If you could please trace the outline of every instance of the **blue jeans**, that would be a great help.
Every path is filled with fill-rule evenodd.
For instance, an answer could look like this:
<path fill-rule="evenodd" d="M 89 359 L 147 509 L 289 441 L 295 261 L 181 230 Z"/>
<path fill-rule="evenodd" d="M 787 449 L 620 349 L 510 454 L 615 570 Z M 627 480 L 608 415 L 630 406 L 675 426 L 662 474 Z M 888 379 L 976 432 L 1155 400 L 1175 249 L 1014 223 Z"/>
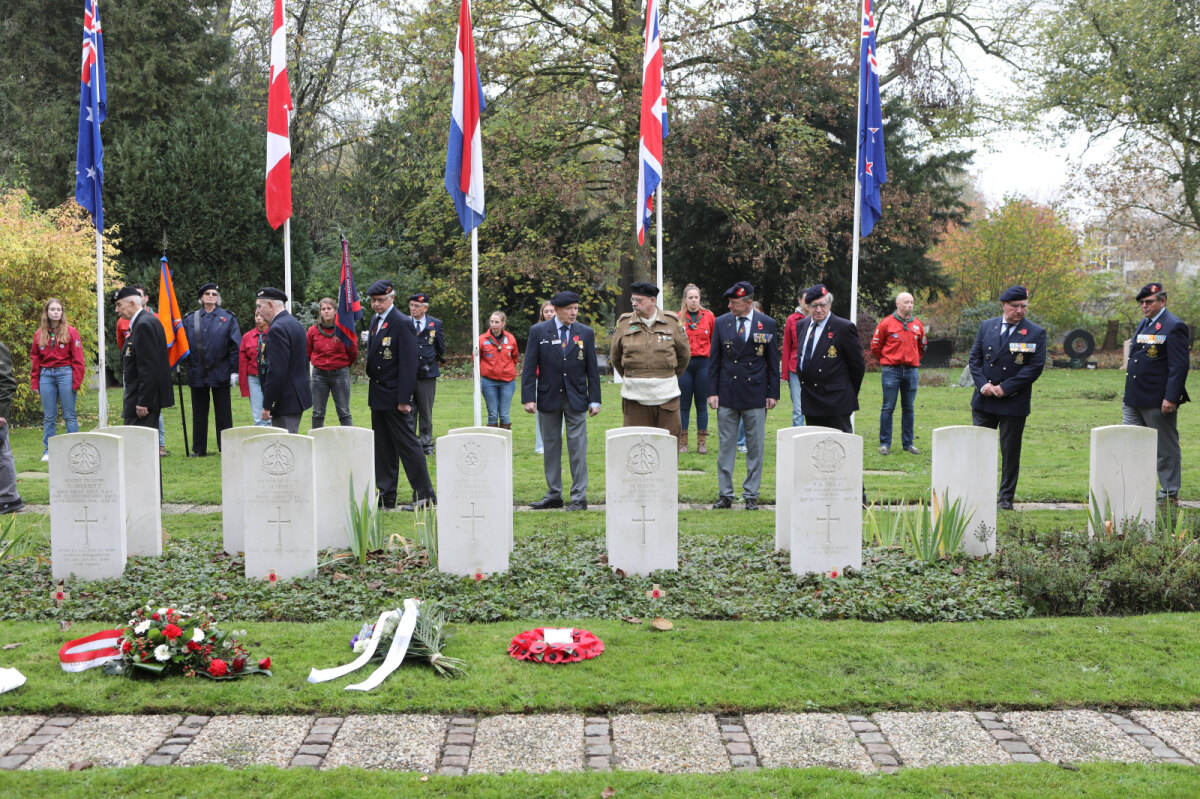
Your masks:
<path fill-rule="evenodd" d="M 503 381 L 481 376 L 481 393 L 486 404 L 488 415 L 487 425 L 494 425 L 498 423 L 511 424 L 510 408 L 516 385 L 515 381 Z"/>
<path fill-rule="evenodd" d="M 902 446 L 906 449 L 913 446 L 914 436 L 914 407 L 919 378 L 917 366 L 882 366 L 882 402 L 879 440 L 881 446 L 891 446 L 893 421 L 893 416 L 898 392 L 901 400 L 902 416 L 901 426 Z"/>
<path fill-rule="evenodd" d="M 802 426 L 805 424 L 802 410 L 801 397 L 801 386 L 800 379 L 797 372 L 789 372 L 788 382 L 789 392 L 793 407 L 792 412 L 792 422 L 793 426 Z"/>
<path fill-rule="evenodd" d="M 311 429 L 319 429 L 323 427 L 329 396 L 332 394 L 340 426 L 353 426 L 350 405 L 351 383 L 348 366 L 332 370 L 324 370 L 313 366 L 311 377 L 311 390 L 313 403 L 311 420 Z"/>
<path fill-rule="evenodd" d="M 43 451 L 48 453 L 48 440 L 57 433 L 57 417 L 60 403 L 67 434 L 79 432 L 76 414 L 76 392 L 72 391 L 73 372 L 70 366 L 41 369 L 39 377 L 39 388 L 43 409 Z"/>
<path fill-rule="evenodd" d="M 709 358 L 705 356 L 696 356 L 691 358 L 687 368 L 678 381 L 681 390 L 680 411 L 681 431 L 686 432 L 689 426 L 691 407 L 694 402 L 696 409 L 697 431 L 707 431 L 708 423 L 708 410 L 707 400 L 709 395 L 708 380 L 708 370 Z"/>
<path fill-rule="evenodd" d="M 249 375 L 248 380 L 253 425 L 271 427 L 271 421 L 261 419 L 261 414 L 263 406 L 263 398 L 259 376 L 255 375 Z"/>

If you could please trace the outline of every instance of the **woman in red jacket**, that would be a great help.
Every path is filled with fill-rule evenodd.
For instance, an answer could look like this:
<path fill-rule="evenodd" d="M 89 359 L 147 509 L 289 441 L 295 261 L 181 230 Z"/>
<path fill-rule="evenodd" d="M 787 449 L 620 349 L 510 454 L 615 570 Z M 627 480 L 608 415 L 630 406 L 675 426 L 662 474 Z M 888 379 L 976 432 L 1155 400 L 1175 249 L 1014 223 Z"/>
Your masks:
<path fill-rule="evenodd" d="M 261 419 L 262 403 L 262 393 L 258 367 L 264 342 L 263 338 L 268 330 L 268 325 L 256 309 L 254 316 L 255 327 L 247 331 L 241 338 L 239 350 L 239 359 L 238 376 L 241 395 L 250 399 L 253 425 L 271 427 L 271 421 Z"/>
<path fill-rule="evenodd" d="M 82 385 L 85 374 L 85 365 L 81 339 L 78 330 L 68 324 L 61 301 L 51 297 L 45 303 L 39 326 L 34 336 L 30 351 L 31 365 L 31 387 L 40 394 L 43 407 L 43 462 L 49 462 L 48 442 L 57 432 L 57 418 L 60 405 L 67 433 L 79 432 L 76 411 L 76 396 Z"/>
<path fill-rule="evenodd" d="M 480 358 L 481 392 L 487 405 L 488 415 L 488 426 L 497 426 L 511 430 L 510 405 L 515 390 L 516 366 L 519 358 L 518 345 L 515 337 L 505 330 L 506 314 L 501 311 L 494 311 L 489 318 L 489 331 L 480 336 L 479 342 Z"/>
<path fill-rule="evenodd" d="M 332 298 L 322 298 L 319 303 L 319 322 L 307 330 L 307 349 L 309 360 L 313 367 L 311 377 L 311 389 L 313 400 L 311 429 L 323 428 L 328 399 L 332 392 L 340 426 L 353 426 L 350 407 L 351 381 L 349 368 L 358 358 L 358 340 L 352 333 L 349 338 L 349 344 L 342 340 L 336 327 L 337 304 Z"/>
<path fill-rule="evenodd" d="M 678 316 L 689 338 L 691 355 L 687 370 L 679 377 L 681 427 L 682 431 L 679 440 L 679 453 L 688 453 L 688 430 L 691 407 L 694 401 L 696 409 L 697 433 L 697 452 L 705 455 L 708 451 L 706 446 L 708 418 L 708 364 L 715 322 L 714 314 L 701 306 L 699 287 L 689 283 L 684 290 L 683 305 Z"/>

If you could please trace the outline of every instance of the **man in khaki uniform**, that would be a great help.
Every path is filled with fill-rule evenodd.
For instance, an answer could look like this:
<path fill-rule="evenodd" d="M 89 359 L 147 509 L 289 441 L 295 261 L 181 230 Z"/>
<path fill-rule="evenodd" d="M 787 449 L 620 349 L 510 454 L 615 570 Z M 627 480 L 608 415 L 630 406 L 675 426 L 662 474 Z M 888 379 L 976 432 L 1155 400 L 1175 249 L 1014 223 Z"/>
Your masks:
<path fill-rule="evenodd" d="M 658 287 L 648 282 L 636 282 L 631 285 L 633 313 L 624 314 L 617 320 L 610 349 L 610 363 L 624 377 L 621 390 L 624 426 L 644 426 L 661 428 L 678 438 L 681 434 L 679 378 L 687 368 L 690 358 L 690 343 L 677 315 L 657 308 Z"/>

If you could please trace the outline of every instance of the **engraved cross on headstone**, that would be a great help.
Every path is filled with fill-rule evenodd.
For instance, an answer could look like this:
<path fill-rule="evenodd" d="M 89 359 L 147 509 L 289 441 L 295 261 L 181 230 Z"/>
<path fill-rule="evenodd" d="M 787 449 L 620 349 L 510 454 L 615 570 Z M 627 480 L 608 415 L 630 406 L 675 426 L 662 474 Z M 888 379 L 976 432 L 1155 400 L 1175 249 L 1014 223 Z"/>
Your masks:
<path fill-rule="evenodd" d="M 80 523 L 84 525 L 84 546 L 90 546 L 90 523 L 98 523 L 99 519 L 89 519 L 88 506 L 84 505 L 83 508 L 83 519 L 79 519 L 73 520 L 77 523 Z"/>
<path fill-rule="evenodd" d="M 826 517 L 816 517 L 816 521 L 821 522 L 825 522 L 826 526 L 826 543 L 831 544 L 830 533 L 831 522 L 840 521 L 840 517 L 832 517 L 831 508 L 831 504 L 826 504 Z"/>
<path fill-rule="evenodd" d="M 635 523 L 640 523 L 642 527 L 643 538 L 642 543 L 643 547 L 647 545 L 647 523 L 651 523 L 656 521 L 654 517 L 646 518 L 646 505 L 641 506 L 642 511 L 641 514 L 642 518 L 635 518 L 631 520 Z"/>
<path fill-rule="evenodd" d="M 477 503 L 471 502 L 471 513 L 459 515 L 462 520 L 469 520 L 471 525 L 472 543 L 476 543 L 476 533 L 475 524 L 476 520 L 480 520 L 486 517 L 482 514 L 476 514 L 475 505 Z"/>
<path fill-rule="evenodd" d="M 277 539 L 277 545 L 282 549 L 283 545 L 282 536 L 282 529 L 283 525 L 291 525 L 291 520 L 282 519 L 282 510 L 281 506 L 276 506 L 276 518 L 271 520 L 267 520 L 267 523 L 276 525 Z"/>

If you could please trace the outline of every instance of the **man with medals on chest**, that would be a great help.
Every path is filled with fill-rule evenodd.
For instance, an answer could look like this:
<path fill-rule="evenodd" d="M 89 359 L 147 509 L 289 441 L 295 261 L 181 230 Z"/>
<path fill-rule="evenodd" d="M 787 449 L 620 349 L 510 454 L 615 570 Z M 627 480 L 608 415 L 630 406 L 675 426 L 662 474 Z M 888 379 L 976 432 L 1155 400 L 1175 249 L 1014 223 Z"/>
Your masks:
<path fill-rule="evenodd" d="M 367 291 L 374 315 L 364 336 L 366 347 L 365 371 L 369 381 L 368 401 L 374 434 L 376 479 L 380 506 L 389 509 L 396 508 L 399 467 L 402 463 L 413 493 L 413 508 L 436 502 L 424 453 L 409 418 L 415 410 L 413 405 L 418 373 L 418 348 L 412 319 L 394 307 L 394 290 L 391 281 L 378 280 Z"/>
<path fill-rule="evenodd" d="M 434 451 L 432 409 L 435 399 L 437 379 L 440 375 L 439 364 L 443 359 L 446 347 L 444 338 L 442 321 L 427 314 L 430 297 L 424 291 L 409 296 L 409 307 L 412 325 L 418 345 L 418 372 L 413 404 L 415 411 L 407 417 L 408 422 L 418 436 L 424 455 L 431 455 Z"/>
<path fill-rule="evenodd" d="M 1003 316 L 986 320 L 981 324 L 969 356 L 969 367 L 976 389 L 971 401 L 973 425 L 998 429 L 1002 468 L 997 507 L 1012 510 L 1019 472 L 1023 433 L 1031 407 L 1032 384 L 1040 377 L 1045 363 L 1046 330 L 1027 319 L 1028 293 L 1024 286 L 1012 286 L 1000 295 Z"/>
<path fill-rule="evenodd" d="M 746 436 L 746 477 L 742 488 L 746 510 L 757 510 L 763 462 L 766 411 L 773 409 L 778 402 L 780 387 L 780 343 L 774 319 L 753 309 L 754 287 L 748 282 L 739 281 L 724 292 L 730 312 L 716 319 L 709 368 L 709 407 L 717 411 L 719 443 L 718 450 L 718 479 L 719 497 L 713 509 L 731 509 L 734 498 L 733 471 L 736 458 L 739 421 L 743 422 Z"/>
<path fill-rule="evenodd" d="M 1157 469 L 1160 486 L 1157 498 L 1176 503 L 1181 483 L 1181 453 L 1177 423 L 1179 405 L 1190 400 L 1185 385 L 1189 369 L 1189 331 L 1187 325 L 1166 309 L 1167 294 L 1157 282 L 1143 287 L 1136 296 L 1143 317 L 1130 344 L 1122 412 L 1122 424 L 1149 427 L 1157 431 Z"/>

